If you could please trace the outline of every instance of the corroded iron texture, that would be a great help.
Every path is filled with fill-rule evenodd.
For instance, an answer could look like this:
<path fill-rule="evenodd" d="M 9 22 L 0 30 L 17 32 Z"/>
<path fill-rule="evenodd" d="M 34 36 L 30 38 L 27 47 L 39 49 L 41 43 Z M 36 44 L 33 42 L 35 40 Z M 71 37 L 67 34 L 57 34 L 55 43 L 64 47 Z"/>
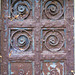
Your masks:
<path fill-rule="evenodd" d="M 9 63 L 10 67 L 9 71 L 10 69 L 10 75 L 33 75 L 33 70 L 32 63 L 11 63 L 10 64 Z"/>
<path fill-rule="evenodd" d="M 65 43 L 65 32 L 64 34 L 65 30 L 66 29 L 62 29 L 52 28 L 43 28 L 42 31 L 42 40 L 43 38 L 42 49 L 43 51 L 47 50 L 53 52 L 61 51 L 63 47 L 63 51 L 64 51 Z"/>
<path fill-rule="evenodd" d="M 64 75 L 64 63 L 62 62 L 44 62 L 46 63 L 42 63 L 42 74 L 40 75 Z"/>
<path fill-rule="evenodd" d="M 2 23 L 1 41 L 1 45 L 2 63 L 1 62 L 2 70 L 2 75 L 13 75 L 13 74 L 14 73 L 18 73 L 14 75 L 22 75 L 28 73 L 29 73 L 29 75 L 39 75 L 45 73 L 47 73 L 53 75 L 69 75 L 71 74 L 71 70 L 73 70 L 74 63 L 73 61 L 74 51 L 73 53 L 74 48 L 73 41 L 73 4 L 73 0 L 2 0 Z M 32 64 L 28 62 L 24 62 L 26 61 L 30 61 L 34 62 L 34 74 L 32 72 Z M 15 67 L 16 65 L 16 69 L 15 71 Z M 45 62 L 43 61 L 48 60 Z M 42 66 L 41 64 L 42 61 Z M 19 66 L 22 65 L 21 67 Z M 59 62 L 56 62 L 57 61 Z M 31 74 L 30 73 L 31 71 Z"/>
<path fill-rule="evenodd" d="M 11 48 L 9 49 L 11 49 L 18 52 L 19 51 L 24 51 L 28 50 L 31 44 L 32 40 L 32 30 L 30 29 L 29 33 L 26 29 L 22 28 L 16 28 L 18 29 L 15 28 L 10 30 L 9 31 L 9 40 L 10 42 L 9 43 Z"/>
<path fill-rule="evenodd" d="M 59 18 L 63 17 L 64 13 L 64 0 L 42 0 L 42 7 L 43 5 L 42 10 L 42 16 L 43 18 L 47 18 L 52 20 L 55 19 L 61 19 Z M 46 17 L 44 17 L 44 16 L 45 16 Z"/>
<path fill-rule="evenodd" d="M 9 3 L 9 15 L 13 20 L 13 18 L 16 19 L 21 19 L 21 20 L 25 19 L 29 17 L 31 13 L 33 5 L 32 0 L 10 0 Z M 31 14 L 31 16 L 32 16 L 32 15 Z"/>
<path fill-rule="evenodd" d="M 22 57 L 24 55 L 26 54 L 32 53 L 34 47 L 33 47 L 33 38 L 35 38 L 33 37 L 34 34 L 33 34 L 33 32 L 32 32 L 32 28 L 11 28 L 9 29 L 9 39 L 8 40 L 9 40 L 9 44 L 8 47 L 9 47 L 9 58 L 15 56 L 15 55 L 20 55 L 21 52 Z M 32 34 L 33 34 L 33 35 Z"/>

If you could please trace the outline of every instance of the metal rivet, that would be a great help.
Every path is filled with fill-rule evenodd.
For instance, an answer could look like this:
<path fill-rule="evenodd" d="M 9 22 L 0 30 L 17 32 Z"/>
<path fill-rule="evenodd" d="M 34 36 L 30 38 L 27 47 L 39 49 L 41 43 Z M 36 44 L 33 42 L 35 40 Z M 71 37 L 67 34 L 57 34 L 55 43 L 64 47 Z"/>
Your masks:
<path fill-rule="evenodd" d="M 68 49 L 68 51 L 71 51 L 71 49 Z"/>
<path fill-rule="evenodd" d="M 22 66 L 21 64 L 20 67 Z"/>
<path fill-rule="evenodd" d="M 55 56 L 52 56 L 52 58 L 55 58 Z"/>
<path fill-rule="evenodd" d="M 38 36 L 37 38 L 36 36 L 36 42 L 40 41 L 39 40 Z"/>
<path fill-rule="evenodd" d="M 39 6 L 40 8 L 40 5 Z"/>
<path fill-rule="evenodd" d="M 30 23 L 30 27 L 32 24 L 33 23 Z"/>
<path fill-rule="evenodd" d="M 4 72 L 4 74 L 7 74 L 7 72 Z"/>
<path fill-rule="evenodd" d="M 36 51 L 38 51 L 38 48 L 36 48 Z"/>
<path fill-rule="evenodd" d="M 8 41 L 6 40 L 8 39 L 4 39 L 4 42 Z"/>
<path fill-rule="evenodd" d="M 68 41 L 71 41 L 71 39 L 68 39 Z"/>
<path fill-rule="evenodd" d="M 36 16 L 37 19 L 40 17 Z"/>
<path fill-rule="evenodd" d="M 45 23 L 41 23 L 44 25 L 45 25 Z"/>
<path fill-rule="evenodd" d="M 43 55 L 43 59 L 45 56 L 46 55 Z"/>
<path fill-rule="evenodd" d="M 4 30 L 5 33 L 7 30 Z"/>
<path fill-rule="evenodd" d="M 69 33 L 71 30 L 68 30 Z"/>
<path fill-rule="evenodd" d="M 21 26 L 23 25 L 22 23 Z"/>
<path fill-rule="evenodd" d="M 36 65 L 39 65 L 39 62 L 37 62 Z"/>
<path fill-rule="evenodd" d="M 6 51 L 6 49 L 3 50 Z"/>
<path fill-rule="evenodd" d="M 37 32 L 40 30 L 36 29 Z"/>
<path fill-rule="evenodd" d="M 4 64 L 7 64 L 7 62 L 4 62 Z"/>
<path fill-rule="evenodd" d="M 38 71 L 35 73 L 38 74 L 40 72 Z"/>

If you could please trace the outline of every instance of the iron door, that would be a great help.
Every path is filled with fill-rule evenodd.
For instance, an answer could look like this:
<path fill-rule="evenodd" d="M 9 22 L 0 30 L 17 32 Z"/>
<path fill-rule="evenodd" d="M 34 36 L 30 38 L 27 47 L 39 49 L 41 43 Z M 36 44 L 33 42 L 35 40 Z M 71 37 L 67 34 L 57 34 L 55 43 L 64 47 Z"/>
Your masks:
<path fill-rule="evenodd" d="M 72 75 L 71 70 L 73 70 L 74 66 L 74 61 L 73 63 L 74 58 L 73 49 L 74 51 L 73 38 L 73 0 L 2 0 L 2 28 L 1 37 L 2 35 L 1 42 L 2 42 L 1 45 L 2 63 L 2 75 Z"/>

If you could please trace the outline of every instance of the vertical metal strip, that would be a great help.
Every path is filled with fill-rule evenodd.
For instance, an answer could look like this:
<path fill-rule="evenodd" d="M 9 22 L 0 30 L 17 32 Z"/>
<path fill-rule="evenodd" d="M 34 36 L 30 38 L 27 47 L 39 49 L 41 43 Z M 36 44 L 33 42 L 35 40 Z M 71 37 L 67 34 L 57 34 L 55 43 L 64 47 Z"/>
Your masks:
<path fill-rule="evenodd" d="M 8 43 L 8 47 L 10 50 L 10 30 L 9 28 L 9 32 Z"/>
<path fill-rule="evenodd" d="M 1 0 L 0 1 L 0 18 L 1 16 Z"/>
<path fill-rule="evenodd" d="M 75 71 L 75 0 L 74 1 L 74 73 Z"/>
<path fill-rule="evenodd" d="M 65 18 L 65 10 L 66 6 L 65 8 L 66 4 L 65 6 L 65 0 L 64 1 L 63 5 L 64 7 L 64 20 Z"/>
<path fill-rule="evenodd" d="M 11 75 L 11 65 L 12 64 L 8 63 L 8 75 Z"/>
<path fill-rule="evenodd" d="M 42 75 L 43 67 L 43 62 L 41 62 L 41 75 Z"/>
<path fill-rule="evenodd" d="M 9 11 L 9 16 L 11 16 L 10 12 L 11 10 L 10 11 L 11 7 L 10 9 L 11 5 L 11 0 L 9 0 L 9 9 L 8 13 Z"/>
<path fill-rule="evenodd" d="M 66 27 L 64 30 L 64 36 L 66 36 Z M 64 46 L 66 49 L 66 41 L 65 39 Z"/>
<path fill-rule="evenodd" d="M 34 43 L 34 31 L 33 33 L 33 37 L 32 35 L 33 43 L 33 50 L 35 50 Z"/>
<path fill-rule="evenodd" d="M 0 55 L 1 53 L 1 22 L 0 24 Z M 0 1 L 0 23 L 1 21 L 1 0 Z M 0 57 L 0 75 L 1 75 L 1 63 L 2 59 Z"/>
<path fill-rule="evenodd" d="M 41 19 L 42 17 L 42 0 L 41 1 Z"/>
<path fill-rule="evenodd" d="M 35 8 L 34 4 L 34 0 L 32 0 L 32 14 L 34 18 L 34 8 L 35 10 L 34 6 Z"/>
<path fill-rule="evenodd" d="M 41 29 L 41 37 L 40 37 L 42 41 L 41 41 L 41 52 L 42 50 L 42 44 L 43 40 L 42 40 L 43 38 L 43 29 Z"/>
<path fill-rule="evenodd" d="M 1 65 L 2 61 L 1 52 L 1 41 L 0 44 L 0 75 L 1 75 Z M 0 42 L 1 40 L 1 30 L 0 32 Z"/>
<path fill-rule="evenodd" d="M 32 68 L 33 70 L 32 75 L 35 75 L 34 63 L 33 61 L 32 64 Z"/>

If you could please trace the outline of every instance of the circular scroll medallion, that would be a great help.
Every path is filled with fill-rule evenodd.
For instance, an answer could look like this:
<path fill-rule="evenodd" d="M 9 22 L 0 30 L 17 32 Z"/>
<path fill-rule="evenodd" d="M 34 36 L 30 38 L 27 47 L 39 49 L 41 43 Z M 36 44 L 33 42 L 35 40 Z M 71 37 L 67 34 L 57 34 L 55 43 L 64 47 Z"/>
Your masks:
<path fill-rule="evenodd" d="M 55 70 L 57 69 L 53 69 L 50 71 L 50 75 L 59 75 L 59 71 Z"/>
<path fill-rule="evenodd" d="M 25 19 L 29 16 L 30 12 L 30 3 L 27 1 L 16 1 L 12 3 L 12 8 L 11 6 L 12 10 L 12 13 L 11 11 L 12 15 L 13 16 L 19 15 L 19 18 L 21 18 Z"/>
<path fill-rule="evenodd" d="M 18 46 L 22 47 L 26 45 L 28 41 L 28 38 L 24 35 L 20 35 L 17 39 Z"/>
<path fill-rule="evenodd" d="M 25 51 L 29 48 L 30 44 L 30 38 L 29 40 L 30 33 L 29 35 L 26 31 L 22 30 L 23 31 L 17 30 L 19 31 L 16 31 L 12 34 L 11 39 L 11 45 L 13 49 L 19 51 L 17 50 L 21 51 Z"/>
<path fill-rule="evenodd" d="M 63 9 L 62 5 L 59 1 L 53 0 L 54 1 L 51 0 L 44 3 L 46 4 L 44 5 L 45 9 L 45 16 L 46 14 L 47 18 L 52 19 L 57 19 L 61 18 L 61 17 L 63 14 Z"/>
<path fill-rule="evenodd" d="M 24 71 L 25 70 L 21 69 L 20 68 L 19 73 L 18 75 L 24 75 Z"/>
<path fill-rule="evenodd" d="M 56 31 L 50 31 L 46 33 L 44 37 L 45 37 L 45 45 L 47 49 L 53 52 L 58 51 L 63 47 L 64 43 L 64 37 L 59 31 L 55 30 Z"/>
<path fill-rule="evenodd" d="M 49 43 L 51 46 L 55 46 L 58 45 L 59 41 L 59 38 L 58 37 L 54 35 L 50 35 L 49 38 Z"/>

